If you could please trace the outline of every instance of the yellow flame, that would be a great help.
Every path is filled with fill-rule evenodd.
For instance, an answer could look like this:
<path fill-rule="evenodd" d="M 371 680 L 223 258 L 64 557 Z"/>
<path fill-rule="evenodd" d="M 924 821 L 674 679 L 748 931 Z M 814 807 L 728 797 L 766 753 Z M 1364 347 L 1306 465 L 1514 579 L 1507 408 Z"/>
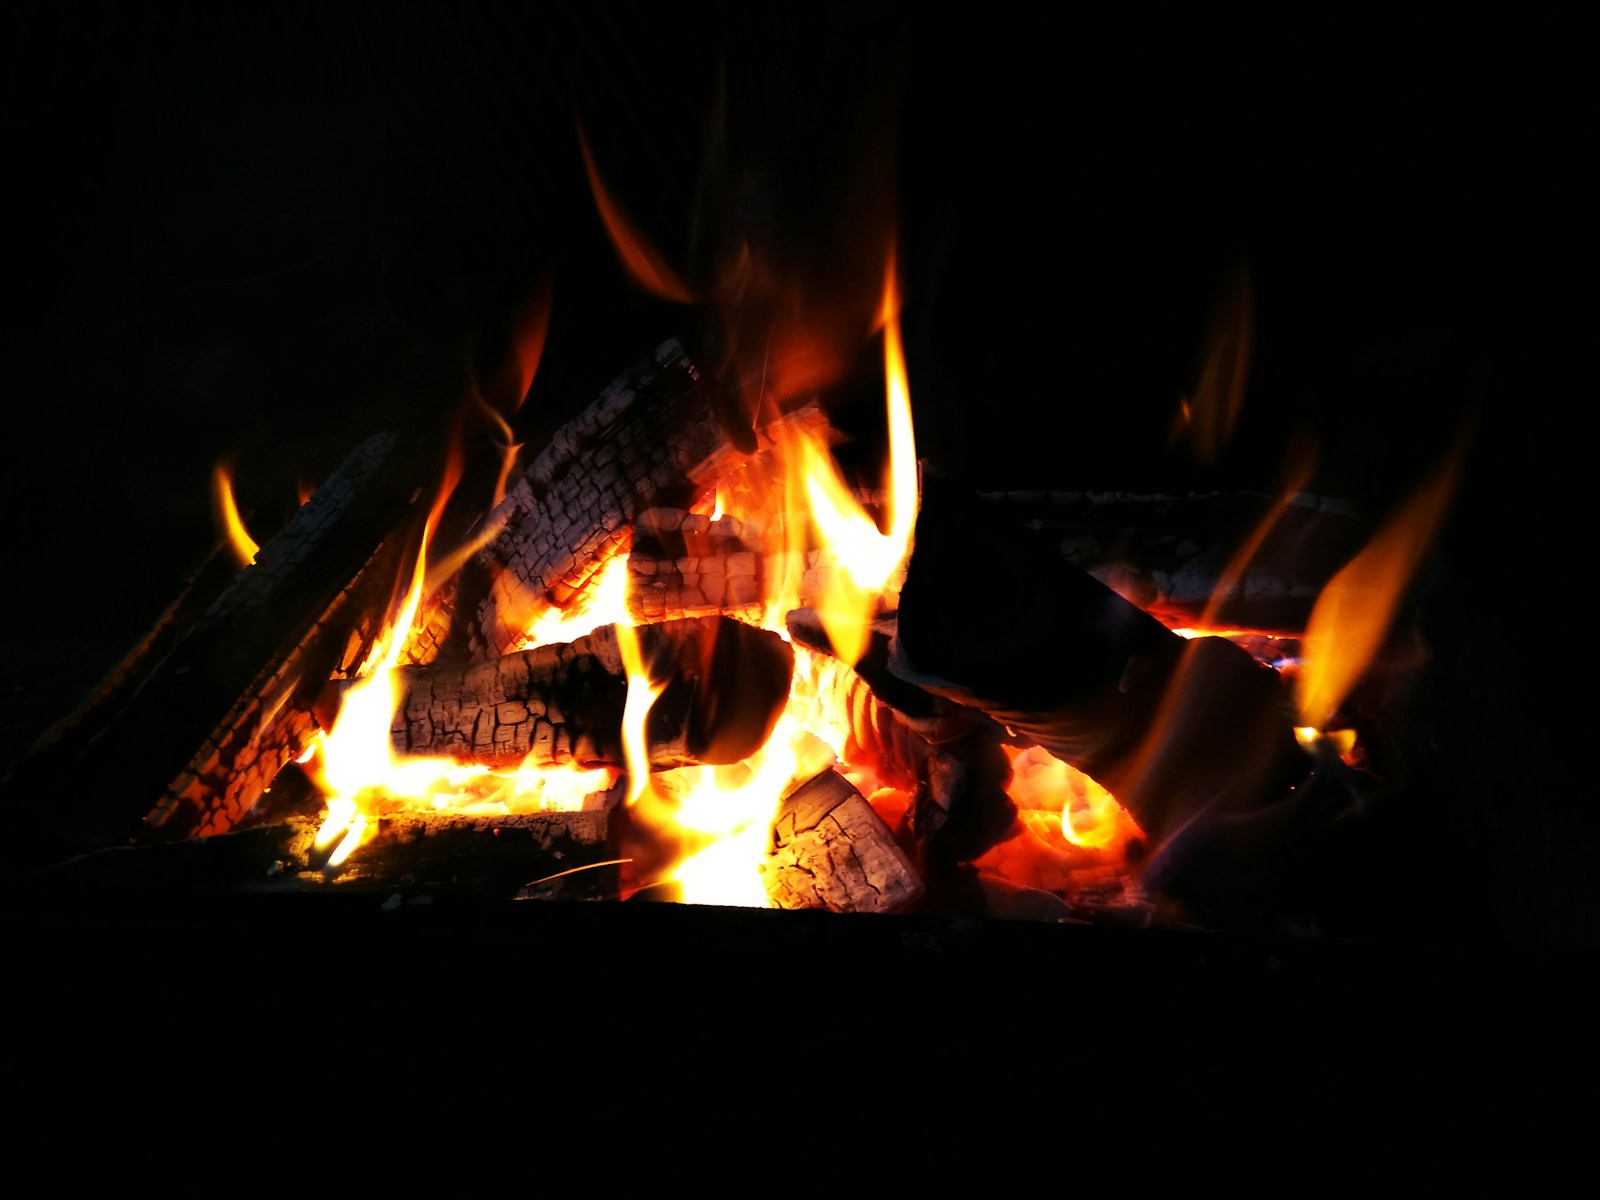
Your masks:
<path fill-rule="evenodd" d="M 1370 543 L 1330 580 L 1314 605 L 1302 642 L 1302 664 L 1295 688 L 1300 725 L 1324 730 L 1356 682 L 1360 679 L 1388 632 L 1400 600 L 1442 522 L 1455 486 L 1464 443 L 1460 440 L 1440 467 L 1374 535 Z"/>
<path fill-rule="evenodd" d="M 565 609 L 548 606 L 530 620 L 513 648 L 520 649 L 570 642 L 608 624 L 617 625 L 632 624 L 627 604 L 628 564 L 627 555 L 618 553 L 611 556 L 597 573 L 593 582 Z"/>
<path fill-rule="evenodd" d="M 818 616 L 838 657 L 853 666 L 865 652 L 879 603 L 910 551 L 918 504 L 916 449 L 903 348 L 901 341 L 894 259 L 891 253 L 880 313 L 884 342 L 889 459 L 885 491 L 888 532 L 882 532 L 847 489 L 825 450 L 807 442 L 806 487 L 812 518 L 830 555 L 845 569 L 849 582 L 841 580 L 817 606 Z"/>
<path fill-rule="evenodd" d="M 218 521 L 226 535 L 233 551 L 241 566 L 253 565 L 260 547 L 245 528 L 235 501 L 229 464 L 225 461 L 220 461 L 214 466 L 212 478 L 214 507 Z"/>
<path fill-rule="evenodd" d="M 624 621 L 613 625 L 627 676 L 627 689 L 622 729 L 622 740 L 629 781 L 627 800 L 629 804 L 636 803 L 650 785 L 651 771 L 646 734 L 646 721 L 650 710 L 666 685 L 652 681 L 643 658 L 636 631 L 630 622 Z"/>
<path fill-rule="evenodd" d="M 324 822 L 315 839 L 319 847 L 329 844 L 340 830 L 352 841 L 335 852 L 347 856 L 360 841 L 358 798 L 399 767 L 389 735 L 397 702 L 397 686 L 392 674 L 414 625 L 424 595 L 428 544 L 459 477 L 460 457 L 453 452 L 448 457 L 446 475 L 424 523 L 409 585 L 398 612 L 376 639 L 355 683 L 343 694 L 337 717 L 320 746 L 318 775 L 322 787 L 329 797 Z M 419 771 L 427 760 L 407 760 L 406 770 Z"/>
<path fill-rule="evenodd" d="M 1138 825 L 1109 791 L 1088 776 L 1039 747 L 1005 748 L 1014 772 L 1007 791 L 1022 812 L 1059 812 L 1059 833 L 1073 846 L 1096 850 L 1112 849 L 1142 835 Z"/>

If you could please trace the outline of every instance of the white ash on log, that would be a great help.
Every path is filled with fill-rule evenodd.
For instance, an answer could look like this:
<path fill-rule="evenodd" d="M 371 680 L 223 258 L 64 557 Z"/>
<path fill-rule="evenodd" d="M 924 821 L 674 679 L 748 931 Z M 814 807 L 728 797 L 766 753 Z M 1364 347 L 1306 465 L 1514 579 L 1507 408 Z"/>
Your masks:
<path fill-rule="evenodd" d="M 1108 787 L 1151 838 L 1164 886 L 1197 898 L 1233 890 L 1244 875 L 1263 888 L 1286 883 L 1331 817 L 1338 792 L 1304 788 L 1312 763 L 1293 736 L 1291 699 L 1278 674 L 1221 637 L 1183 639 L 1058 555 L 1050 543 L 1019 527 L 999 522 L 952 483 L 927 484 L 898 615 L 890 670 L 934 693 L 972 706 Z M 952 581 L 970 569 L 972 545 L 982 545 L 1006 564 L 1007 587 L 988 591 L 978 613 Z"/>
<path fill-rule="evenodd" d="M 726 516 L 714 518 L 674 508 L 653 508 L 641 513 L 634 527 L 632 547 L 628 559 L 630 612 L 637 620 L 658 621 L 720 613 L 754 623 L 760 621 L 771 565 L 761 553 L 759 539 L 738 519 Z"/>
<path fill-rule="evenodd" d="M 674 338 L 660 345 L 652 356 L 615 380 L 587 410 L 559 431 L 487 520 L 495 536 L 478 554 L 478 570 L 463 574 L 463 583 L 488 582 L 486 595 L 460 595 L 452 602 L 462 629 L 428 634 L 435 643 L 449 639 L 476 660 L 492 658 L 513 647 L 526 629 L 528 618 L 545 606 L 567 607 L 614 555 L 628 551 L 637 515 L 654 506 L 690 508 L 761 446 L 759 435 L 740 419 L 717 381 L 692 361 L 681 343 Z M 807 408 L 778 418 L 803 424 L 822 422 L 821 412 Z"/>
<path fill-rule="evenodd" d="M 642 513 L 636 523 L 628 561 L 630 613 L 638 620 L 658 621 L 720 613 L 756 623 L 764 617 L 763 599 L 786 594 L 790 602 L 809 607 L 837 590 L 847 577 L 844 567 L 826 550 L 817 546 L 795 551 L 784 547 L 780 529 L 776 536 L 756 522 L 724 516 L 714 518 L 673 508 L 655 508 Z"/>
<path fill-rule="evenodd" d="M 791 909 L 824 909 L 836 912 L 890 912 L 903 910 L 920 898 L 924 889 L 911 861 L 881 818 L 848 780 L 828 769 L 795 789 L 783 801 L 773 826 L 774 848 L 762 866 L 767 894 L 775 907 Z"/>
<path fill-rule="evenodd" d="M 395 671 L 397 702 L 391 733 L 395 750 L 401 756 L 438 756 L 495 769 L 531 766 L 626 767 L 621 728 L 629 686 L 616 626 L 608 625 L 571 642 L 514 652 L 480 664 L 414 666 Z M 650 678 L 665 685 L 646 718 L 645 736 L 652 769 L 662 770 L 693 764 L 723 765 L 740 761 L 764 745 L 788 699 L 795 654 L 779 635 L 723 617 L 641 626 L 635 631 Z M 331 724 L 334 693 L 325 699 L 322 718 Z"/>

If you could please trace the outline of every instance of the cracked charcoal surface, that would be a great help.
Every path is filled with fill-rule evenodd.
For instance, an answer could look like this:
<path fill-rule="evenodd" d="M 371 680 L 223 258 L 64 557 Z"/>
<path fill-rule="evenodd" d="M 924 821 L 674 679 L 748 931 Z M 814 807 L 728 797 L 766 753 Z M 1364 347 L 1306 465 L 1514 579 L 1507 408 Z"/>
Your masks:
<path fill-rule="evenodd" d="M 839 912 L 889 912 L 910 904 L 923 893 L 923 884 L 881 817 L 848 781 L 829 770 L 800 787 L 786 799 L 774 824 L 775 848 L 764 865 L 767 893 L 774 906 L 782 908 L 818 908 Z"/>
<path fill-rule="evenodd" d="M 561 430 L 520 479 L 490 521 L 502 524 L 501 533 L 479 554 L 495 581 L 476 614 L 483 658 L 505 652 L 521 633 L 519 616 L 532 603 L 568 603 L 612 554 L 628 549 L 633 521 L 643 509 L 660 504 L 687 504 L 703 495 L 711 482 L 742 455 L 723 434 L 708 387 L 678 341 L 663 342 L 652 357 L 612 383 L 591 407 Z"/>

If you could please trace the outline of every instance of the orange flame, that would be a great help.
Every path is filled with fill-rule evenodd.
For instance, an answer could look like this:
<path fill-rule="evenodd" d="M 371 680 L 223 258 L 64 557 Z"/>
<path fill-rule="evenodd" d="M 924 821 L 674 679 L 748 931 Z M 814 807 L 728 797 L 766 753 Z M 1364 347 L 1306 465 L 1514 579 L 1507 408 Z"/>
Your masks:
<path fill-rule="evenodd" d="M 817 605 L 817 614 L 839 659 L 854 666 L 865 652 L 880 601 L 909 555 L 918 506 L 918 481 L 915 442 L 898 312 L 899 304 L 893 253 L 888 264 L 880 316 L 883 325 L 889 453 L 885 493 L 888 530 L 883 533 L 850 494 L 827 455 L 813 444 L 807 443 L 806 486 L 813 521 L 826 547 L 844 569 L 845 575 Z"/>
<path fill-rule="evenodd" d="M 460 456 L 452 446 L 444 479 L 425 522 L 409 586 L 396 614 L 376 640 L 358 674 L 358 682 L 343 694 L 336 720 L 319 747 L 317 776 L 328 797 L 326 815 L 314 841 L 320 851 L 334 847 L 327 864 L 337 867 L 359 844 L 367 821 L 357 798 L 400 770 L 389 735 L 397 700 L 393 671 L 411 631 L 424 596 L 428 544 L 460 475 Z M 405 771 L 439 773 L 452 763 L 411 760 L 402 765 Z"/>
<path fill-rule="evenodd" d="M 651 245 L 606 184 L 597 166 L 581 121 L 577 125 L 578 141 L 588 179 L 598 212 L 624 268 L 637 285 L 659 298 L 678 303 L 691 304 L 695 298 L 664 259 Z"/>
<path fill-rule="evenodd" d="M 239 514 L 233 492 L 231 466 L 225 459 L 215 464 L 212 477 L 213 506 L 217 521 L 225 533 L 234 554 L 242 567 L 252 565 L 259 551 L 259 545 L 248 533 Z"/>
<path fill-rule="evenodd" d="M 1226 279 L 1211 318 L 1203 359 L 1192 396 L 1180 398 L 1180 411 L 1174 423 L 1174 437 L 1186 431 L 1197 459 L 1206 464 L 1214 463 L 1226 445 L 1242 412 L 1252 354 L 1254 302 L 1252 278 L 1247 268 L 1239 267 Z"/>
<path fill-rule="evenodd" d="M 1300 725 L 1323 731 L 1356 682 L 1360 679 L 1387 634 L 1400 600 L 1443 520 L 1455 488 L 1466 440 L 1462 437 L 1438 469 L 1379 530 L 1368 545 L 1330 580 L 1314 605 L 1302 642 L 1302 665 L 1295 688 Z"/>

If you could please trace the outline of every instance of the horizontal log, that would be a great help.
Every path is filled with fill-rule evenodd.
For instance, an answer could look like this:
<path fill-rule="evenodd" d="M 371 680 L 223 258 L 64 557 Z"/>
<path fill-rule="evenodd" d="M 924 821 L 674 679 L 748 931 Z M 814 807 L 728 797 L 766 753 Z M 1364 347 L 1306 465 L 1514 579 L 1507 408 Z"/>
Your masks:
<path fill-rule="evenodd" d="M 1162 853 L 1174 837 L 1227 836 L 1228 823 L 1275 807 L 1305 779 L 1310 763 L 1293 736 L 1290 699 L 1279 675 L 1224 638 L 1181 639 L 1124 598 L 1063 559 L 1045 538 L 995 518 L 947 480 L 926 487 L 891 650 L 890 670 L 933 693 L 979 708 L 1005 727 L 1097 780 L 1117 797 Z M 970 578 L 975 547 L 1005 566 L 1005 586 L 990 589 L 977 607 L 954 581 Z M 1294 860 L 1283 840 L 1310 832 L 1281 825 L 1269 836 L 1237 847 L 1240 856 L 1267 865 Z"/>
<path fill-rule="evenodd" d="M 391 732 L 396 753 L 408 756 L 442 756 L 488 767 L 540 766 L 627 767 L 621 730 L 629 683 L 616 627 L 607 625 L 576 641 L 507 654 L 484 664 L 412 666 L 395 671 L 397 703 Z M 693 764 L 725 764 L 741 761 L 765 742 L 788 700 L 794 653 L 779 635 L 721 617 L 641 626 L 635 631 L 652 679 L 665 684 L 646 721 L 645 732 L 651 767 L 658 770 Z"/>
<path fill-rule="evenodd" d="M 325 867 L 327 855 L 314 844 L 322 820 L 307 815 L 217 835 L 160 844 L 103 848 L 39 870 L 15 881 L 14 895 L 103 895 L 112 900 L 142 896 L 235 893 L 364 893 L 406 899 L 596 899 L 615 898 L 618 888 L 617 854 L 610 814 L 604 811 L 471 818 L 435 813 L 406 813 L 374 820 L 363 843 L 339 867 Z"/>
<path fill-rule="evenodd" d="M 1194 624 L 1209 610 L 1212 623 L 1283 632 L 1302 630 L 1312 605 L 1333 574 L 1360 548 L 1371 529 L 1350 505 L 1333 497 L 1298 492 L 1282 504 L 1272 496 L 1256 492 L 1158 493 L 1058 491 L 980 492 L 977 497 L 996 517 L 1027 527 L 1051 542 L 1068 560 L 1145 609 L 1157 612 L 1170 624 Z M 1246 563 L 1235 563 L 1232 555 L 1259 530 L 1266 530 Z"/>

